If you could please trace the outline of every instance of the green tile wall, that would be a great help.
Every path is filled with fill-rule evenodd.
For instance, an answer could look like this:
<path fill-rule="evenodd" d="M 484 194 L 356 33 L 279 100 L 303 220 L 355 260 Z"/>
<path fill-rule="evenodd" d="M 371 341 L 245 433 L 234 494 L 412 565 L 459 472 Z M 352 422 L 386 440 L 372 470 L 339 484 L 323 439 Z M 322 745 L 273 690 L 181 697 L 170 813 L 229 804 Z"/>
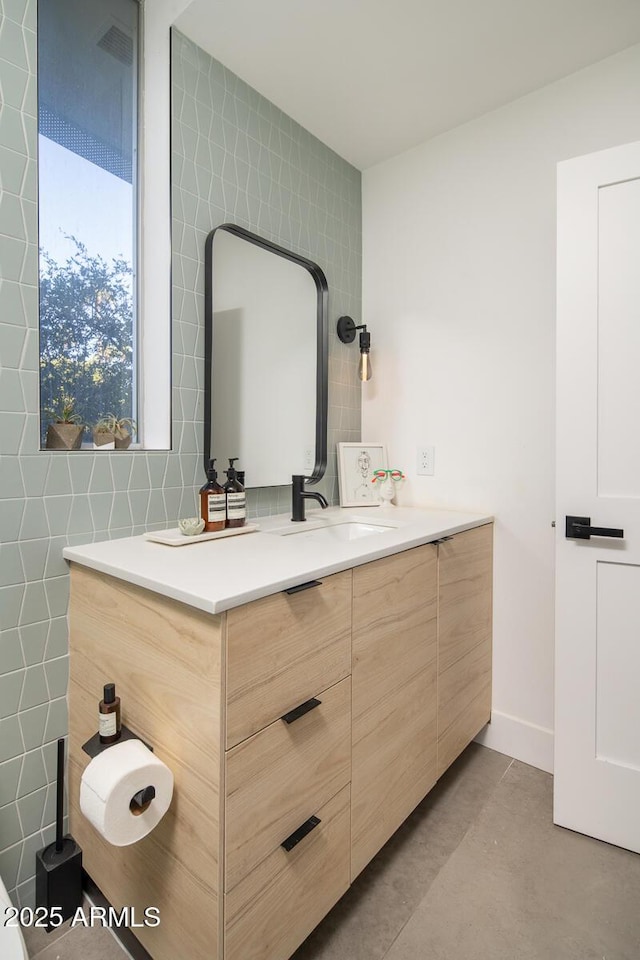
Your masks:
<path fill-rule="evenodd" d="M 174 255 L 173 278 L 177 310 L 176 350 L 184 352 L 183 378 L 187 370 L 193 382 L 200 369 L 201 338 L 204 309 L 204 282 L 201 254 L 208 231 L 223 222 L 234 222 L 319 263 L 327 276 L 330 293 L 328 464 L 325 480 L 317 486 L 331 502 L 338 503 L 336 444 L 340 441 L 360 439 L 360 385 L 356 378 L 357 351 L 345 349 L 334 334 L 335 322 L 340 315 L 361 316 L 361 173 L 175 29 L 172 38 L 173 119 L 172 142 Z M 248 491 L 249 511 L 255 516 L 290 510 L 290 486 Z M 174 403 L 184 411 L 201 410 L 201 394 L 184 386 L 174 392 Z M 192 370 L 194 345 L 198 356 L 196 374 Z"/>
<path fill-rule="evenodd" d="M 35 88 L 36 0 L 0 0 L 0 872 L 16 904 L 31 905 L 34 893 L 34 852 L 53 838 L 55 740 L 67 732 L 68 633 L 67 629 L 68 575 L 61 553 L 63 545 L 137 534 L 150 527 L 161 527 L 194 510 L 195 493 L 201 481 L 203 314 L 203 247 L 205 234 L 218 223 L 232 220 L 318 261 L 329 277 L 331 322 L 344 312 L 360 317 L 360 174 L 249 87 L 179 34 L 173 37 L 174 118 L 173 131 L 174 292 L 173 299 L 173 448 L 172 452 L 54 453 L 40 452 L 38 430 L 36 93 Z M 329 444 L 330 456 L 325 492 L 336 502 L 335 442 L 360 439 L 360 392 L 354 377 L 354 357 L 330 336 Z M 253 515 L 288 509 L 288 488 L 253 491 L 249 504 Z"/>

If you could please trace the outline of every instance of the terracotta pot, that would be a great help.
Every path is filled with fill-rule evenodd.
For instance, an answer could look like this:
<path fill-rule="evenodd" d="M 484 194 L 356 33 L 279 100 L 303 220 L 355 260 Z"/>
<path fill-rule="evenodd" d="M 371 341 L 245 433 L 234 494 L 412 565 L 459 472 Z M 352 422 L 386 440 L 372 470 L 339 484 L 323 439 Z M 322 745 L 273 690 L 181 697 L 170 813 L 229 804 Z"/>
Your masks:
<path fill-rule="evenodd" d="M 74 450 L 80 449 L 84 427 L 80 425 L 62 422 L 64 423 L 52 423 L 48 425 L 45 445 L 47 449 Z"/>
<path fill-rule="evenodd" d="M 115 436 L 115 449 L 127 449 L 130 445 L 132 441 L 132 437 L 130 433 L 121 437 Z"/>
<path fill-rule="evenodd" d="M 103 430 L 93 430 L 93 441 L 95 446 L 98 447 L 114 444 L 115 439 L 114 434 L 109 431 Z"/>

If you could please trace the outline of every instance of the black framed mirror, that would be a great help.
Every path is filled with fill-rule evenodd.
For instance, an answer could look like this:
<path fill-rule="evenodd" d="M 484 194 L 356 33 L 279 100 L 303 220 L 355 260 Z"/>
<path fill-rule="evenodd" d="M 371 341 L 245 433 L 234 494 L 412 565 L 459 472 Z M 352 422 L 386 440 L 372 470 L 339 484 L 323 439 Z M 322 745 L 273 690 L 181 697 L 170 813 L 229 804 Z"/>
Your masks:
<path fill-rule="evenodd" d="M 222 470 L 229 457 L 238 457 L 237 467 L 245 471 L 247 487 L 277 486 L 291 483 L 292 474 L 304 474 L 312 484 L 320 480 L 326 470 L 327 448 L 328 358 L 328 283 L 319 265 L 234 224 L 224 223 L 210 232 L 205 243 L 205 379 L 204 452 L 205 468 L 213 456 Z"/>

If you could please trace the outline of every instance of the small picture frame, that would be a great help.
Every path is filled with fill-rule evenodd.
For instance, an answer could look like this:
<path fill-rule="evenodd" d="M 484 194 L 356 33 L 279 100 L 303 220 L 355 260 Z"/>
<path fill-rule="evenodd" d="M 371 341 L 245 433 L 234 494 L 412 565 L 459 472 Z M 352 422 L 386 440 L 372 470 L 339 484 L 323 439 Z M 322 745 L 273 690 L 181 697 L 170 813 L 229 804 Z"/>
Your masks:
<path fill-rule="evenodd" d="M 368 442 L 357 443 L 345 442 L 338 444 L 338 471 L 340 502 L 341 507 L 356 507 L 379 506 L 381 502 L 378 485 L 373 482 L 374 472 L 378 469 L 386 469 L 387 464 L 385 447 L 382 443 Z"/>

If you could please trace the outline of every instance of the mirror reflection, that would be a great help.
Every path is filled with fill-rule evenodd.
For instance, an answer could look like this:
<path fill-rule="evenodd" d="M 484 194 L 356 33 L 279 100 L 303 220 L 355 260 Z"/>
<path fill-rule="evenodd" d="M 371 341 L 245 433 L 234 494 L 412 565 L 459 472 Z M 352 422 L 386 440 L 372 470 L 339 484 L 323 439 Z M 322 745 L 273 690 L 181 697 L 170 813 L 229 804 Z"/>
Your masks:
<path fill-rule="evenodd" d="M 217 457 L 217 468 L 223 471 L 230 457 L 238 457 L 237 467 L 245 472 L 247 487 L 291 484 L 292 473 L 320 479 L 324 471 L 326 456 L 326 279 L 318 266 L 234 225 L 225 224 L 210 233 L 206 247 L 205 362 L 205 458 Z"/>

